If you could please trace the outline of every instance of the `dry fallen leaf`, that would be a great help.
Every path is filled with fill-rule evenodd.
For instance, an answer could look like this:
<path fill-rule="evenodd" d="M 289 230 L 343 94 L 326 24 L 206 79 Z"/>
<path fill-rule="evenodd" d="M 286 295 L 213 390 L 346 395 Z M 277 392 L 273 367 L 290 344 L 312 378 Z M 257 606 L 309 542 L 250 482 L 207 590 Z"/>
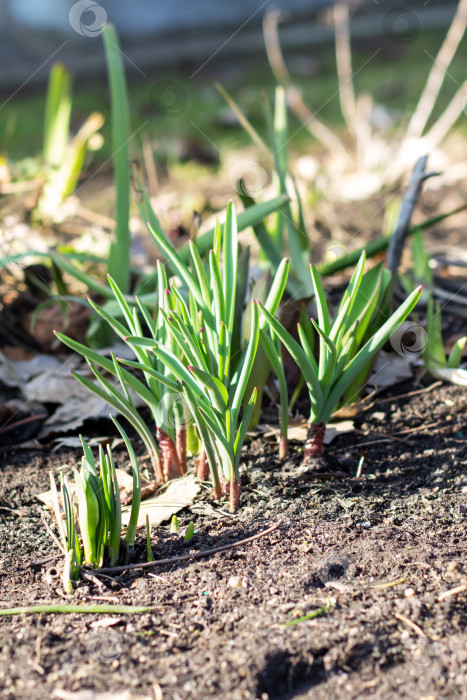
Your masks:
<path fill-rule="evenodd" d="M 131 504 L 132 499 L 133 479 L 132 475 L 121 469 L 116 468 L 117 482 L 118 480 L 121 502 L 124 507 Z M 141 475 L 141 494 L 142 500 L 152 495 L 158 488 L 155 482 L 150 482 Z M 52 492 L 49 490 L 38 495 L 37 498 L 45 504 L 48 509 L 54 514 L 52 498 Z M 72 481 L 68 484 L 72 493 L 74 492 L 74 482 Z M 90 444 L 92 447 L 92 441 Z"/>
<path fill-rule="evenodd" d="M 139 527 L 145 525 L 146 521 L 146 515 L 148 515 L 150 525 L 158 525 L 164 521 L 170 520 L 172 516 L 184 508 L 192 504 L 195 497 L 198 493 L 200 489 L 199 483 L 193 475 L 187 475 L 177 479 L 170 481 L 164 492 L 151 497 L 141 502 L 137 525 Z M 131 506 L 126 506 L 122 508 L 122 524 L 127 525 L 129 521 Z"/>

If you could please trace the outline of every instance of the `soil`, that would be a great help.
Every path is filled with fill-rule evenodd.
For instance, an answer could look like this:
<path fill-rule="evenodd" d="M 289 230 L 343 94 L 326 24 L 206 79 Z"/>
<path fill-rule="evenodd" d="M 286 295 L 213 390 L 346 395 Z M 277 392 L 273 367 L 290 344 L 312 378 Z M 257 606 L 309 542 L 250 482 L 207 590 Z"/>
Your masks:
<path fill-rule="evenodd" d="M 226 512 L 226 504 L 213 504 L 207 491 L 193 507 L 179 513 L 181 526 L 194 520 L 196 533 L 191 543 L 169 532 L 168 524 L 152 530 L 153 551 L 155 560 L 222 546 L 252 535 L 279 521 L 279 529 L 251 543 L 207 558 L 102 579 L 101 587 L 81 580 L 69 602 L 104 602 L 151 606 L 151 612 L 127 615 L 41 614 L 0 617 L 0 697 L 5 698 L 86 698 L 105 697 L 261 699 L 296 698 L 466 698 L 467 668 L 467 574 L 466 555 L 467 491 L 467 399 L 464 389 L 452 386 L 417 387 L 410 383 L 397 385 L 356 418 L 356 432 L 338 437 L 327 449 L 326 460 L 314 470 L 303 471 L 298 445 L 286 463 L 279 463 L 274 446 L 259 438 L 245 447 L 241 510 L 234 516 Z M 59 552 L 40 520 L 45 514 L 36 496 L 48 487 L 48 471 L 77 464 L 79 453 L 2 452 L 0 476 L 1 607 L 64 602 L 60 582 L 52 575 L 60 560 L 41 564 L 33 563 Z M 140 533 L 137 555 L 144 561 L 144 537 Z M 364 457 L 360 478 L 355 477 L 360 459 Z M 444 598 L 440 594 L 461 587 Z"/>

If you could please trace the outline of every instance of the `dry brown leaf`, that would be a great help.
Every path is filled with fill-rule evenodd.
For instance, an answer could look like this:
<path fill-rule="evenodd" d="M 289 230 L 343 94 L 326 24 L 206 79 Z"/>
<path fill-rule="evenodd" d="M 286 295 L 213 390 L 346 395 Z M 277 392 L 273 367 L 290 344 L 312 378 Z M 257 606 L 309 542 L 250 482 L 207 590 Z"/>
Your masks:
<path fill-rule="evenodd" d="M 139 527 L 145 525 L 146 521 L 146 515 L 148 515 L 150 525 L 158 525 L 164 521 L 170 520 L 173 515 L 184 508 L 192 504 L 194 499 L 200 490 L 200 486 L 194 475 L 186 475 L 170 482 L 164 492 L 151 497 L 141 502 L 140 510 L 137 525 Z M 126 506 L 122 508 L 122 524 L 127 525 L 129 521 L 131 506 Z"/>

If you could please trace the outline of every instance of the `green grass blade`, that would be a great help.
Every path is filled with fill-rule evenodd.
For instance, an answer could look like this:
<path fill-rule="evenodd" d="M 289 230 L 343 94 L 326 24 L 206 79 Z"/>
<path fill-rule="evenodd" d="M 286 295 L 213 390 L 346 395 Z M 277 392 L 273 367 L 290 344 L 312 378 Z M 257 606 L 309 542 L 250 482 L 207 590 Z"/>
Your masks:
<path fill-rule="evenodd" d="M 327 359 L 325 364 L 321 368 L 321 362 L 319 369 L 319 375 L 318 375 L 324 396 L 326 396 L 329 390 L 336 365 L 337 359 L 337 353 L 335 345 L 314 320 L 311 318 L 311 323 L 317 332 L 323 344 L 327 350 Z"/>
<path fill-rule="evenodd" d="M 202 406 L 198 406 L 198 411 L 202 414 L 205 421 L 209 429 L 215 437 L 223 447 L 229 459 L 232 466 L 234 462 L 234 457 L 233 448 L 213 418 L 210 411 Z"/>
<path fill-rule="evenodd" d="M 265 302 L 264 305 L 271 315 L 275 315 L 283 296 L 287 283 L 289 268 L 289 260 L 285 257 L 280 263 L 278 268 L 272 285 Z M 264 324 L 260 324 L 262 328 Z"/>
<path fill-rule="evenodd" d="M 159 452 L 156 444 L 150 432 L 145 423 L 139 415 L 136 410 L 127 404 L 122 396 L 115 390 L 111 393 L 100 386 L 95 384 L 90 380 L 76 372 L 72 371 L 72 376 L 90 391 L 105 401 L 126 417 L 141 437 L 146 446 L 150 455 L 158 456 Z M 93 370 L 96 375 L 95 367 Z"/>
<path fill-rule="evenodd" d="M 189 271 L 185 263 L 172 245 L 161 232 L 156 229 L 148 222 L 148 229 L 156 244 L 160 251 L 165 255 L 166 259 L 170 265 L 178 275 L 185 285 L 187 289 L 191 291 L 195 297 L 197 302 L 201 307 L 205 307 L 203 296 L 199 287 L 194 278 Z"/>
<path fill-rule="evenodd" d="M 254 410 L 257 398 L 257 388 L 254 387 L 246 408 L 245 408 L 242 419 L 235 440 L 233 449 L 234 453 L 234 478 L 238 478 L 238 469 L 241 455 L 241 451 Z"/>
<path fill-rule="evenodd" d="M 318 315 L 319 326 L 323 330 L 325 334 L 329 334 L 330 330 L 330 324 L 328 306 L 324 290 L 319 273 L 318 273 L 314 265 L 310 265 L 310 269 Z"/>
<path fill-rule="evenodd" d="M 28 614 L 59 614 L 63 613 L 84 614 L 104 614 L 108 615 L 117 614 L 138 614 L 150 611 L 154 609 L 150 607 L 123 605 L 108 605 L 98 604 L 92 605 L 78 604 L 57 604 L 53 605 L 44 605 L 26 606 L 6 609 L 0 607 L 0 616 Z"/>
<path fill-rule="evenodd" d="M 229 335 L 225 323 L 221 323 L 219 332 L 218 349 L 218 377 L 223 382 L 228 379 L 229 373 Z"/>
<path fill-rule="evenodd" d="M 214 297 L 214 306 L 216 322 L 217 327 L 220 327 L 221 323 L 226 323 L 227 319 L 226 310 L 224 307 L 224 295 L 222 285 L 222 277 L 218 261 L 213 251 L 210 251 L 209 257 L 210 273 L 212 289 Z"/>
<path fill-rule="evenodd" d="M 55 332 L 55 335 L 66 345 L 71 349 L 80 354 L 89 362 L 97 365 L 101 367 L 111 374 L 116 375 L 115 367 L 112 361 L 95 351 L 59 332 Z M 129 371 L 123 370 L 122 374 L 124 382 L 150 406 L 154 403 L 155 398 L 147 387 Z"/>
<path fill-rule="evenodd" d="M 132 468 L 133 483 L 132 502 L 129 523 L 127 527 L 127 531 L 125 536 L 125 540 L 128 546 L 134 546 L 137 526 L 138 516 L 140 508 L 141 498 L 141 481 L 138 464 L 134 450 L 126 432 L 115 417 L 110 416 L 125 443 L 129 455 Z"/>
<path fill-rule="evenodd" d="M 208 282 L 202 261 L 194 241 L 189 241 L 190 252 L 194 267 L 196 271 L 199 286 L 205 302 L 205 305 L 209 307 L 211 302 L 211 296 Z"/>
<path fill-rule="evenodd" d="M 68 258 L 60 253 L 55 252 L 50 254 L 51 260 L 60 268 L 78 280 L 84 283 L 89 288 L 100 294 L 109 300 L 114 300 L 113 292 L 105 285 L 104 285 L 77 268 L 73 264 L 69 262 Z"/>
<path fill-rule="evenodd" d="M 210 392 L 214 400 L 216 410 L 222 413 L 227 410 L 229 398 L 227 390 L 223 383 L 217 378 L 198 368 L 193 366 L 188 366 L 188 370 L 192 372 L 195 376 Z"/>
<path fill-rule="evenodd" d="M 278 246 L 274 238 L 269 232 L 266 227 L 264 221 L 260 221 L 252 227 L 256 238 L 273 273 L 275 273 L 281 262 L 282 250 L 280 246 Z M 246 211 L 248 207 L 256 206 L 256 201 L 241 188 L 239 188 L 239 195 Z"/>
<path fill-rule="evenodd" d="M 180 386 L 177 382 L 166 375 L 161 374 L 161 373 L 145 364 L 138 361 L 133 361 L 116 357 L 117 361 L 121 364 L 133 367 L 142 371 L 163 384 L 172 390 L 176 392 L 180 391 Z"/>
<path fill-rule="evenodd" d="M 366 253 L 364 250 L 360 257 L 359 261 L 350 281 L 340 303 L 337 316 L 341 311 L 349 298 L 353 300 L 347 308 L 347 314 L 351 313 L 353 304 L 357 297 L 356 293 L 360 285 L 362 278 L 366 261 Z"/>
<path fill-rule="evenodd" d="M 118 285 L 109 273 L 107 277 L 109 284 L 113 291 L 122 313 L 130 330 L 132 335 L 137 335 L 138 331 L 134 324 L 133 316 L 132 311 L 120 289 Z"/>
<path fill-rule="evenodd" d="M 244 355 L 239 375 L 239 377 L 231 403 L 232 421 L 233 425 L 237 425 L 238 416 L 255 358 L 259 340 L 259 316 L 258 303 L 252 302 L 251 329 L 250 337 L 247 348 Z"/>
<path fill-rule="evenodd" d="M 223 291 L 225 310 L 225 320 L 228 330 L 232 334 L 234 323 L 234 317 L 236 293 L 238 255 L 238 239 L 237 224 L 234 205 L 231 201 L 227 208 L 225 225 L 224 225 L 223 248 L 224 263 L 223 278 Z"/>
<path fill-rule="evenodd" d="M 467 343 L 467 337 L 465 336 L 456 340 L 452 348 L 451 352 L 447 361 L 447 368 L 457 369 L 461 363 L 463 351 Z"/>
<path fill-rule="evenodd" d="M 281 348 L 277 348 L 274 342 L 265 330 L 260 329 L 260 341 L 265 352 L 267 358 L 277 378 L 279 384 L 280 402 L 280 418 L 282 435 L 287 439 L 288 423 L 288 391 L 282 355 Z"/>
<path fill-rule="evenodd" d="M 111 242 L 109 253 L 108 271 L 123 293 L 128 293 L 130 281 L 130 231 L 129 227 L 130 205 L 130 152 L 129 145 L 131 136 L 130 129 L 129 107 L 125 75 L 122 56 L 116 31 L 112 25 L 106 24 L 103 32 L 103 36 L 110 86 L 112 133 L 112 145 L 114 176 L 115 181 L 116 221 L 115 235 Z"/>
<path fill-rule="evenodd" d="M 330 324 L 328 307 L 324 289 L 322 285 L 320 277 L 313 265 L 310 265 L 310 269 L 318 315 L 318 324 L 326 336 L 330 333 Z M 323 378 L 326 372 L 326 367 L 329 357 L 329 346 L 325 341 L 323 336 L 319 333 L 319 379 Z"/>
<path fill-rule="evenodd" d="M 250 207 L 237 215 L 237 230 L 240 232 L 261 222 L 268 216 L 284 207 L 289 200 L 288 196 L 284 195 L 280 195 L 267 202 L 261 203 Z M 215 229 L 213 228 L 197 236 L 196 243 L 199 252 L 201 256 L 213 247 Z M 186 262 L 189 260 L 189 247 L 187 243 L 179 250 L 180 259 Z M 224 225 L 221 224 L 222 236 L 224 231 Z"/>

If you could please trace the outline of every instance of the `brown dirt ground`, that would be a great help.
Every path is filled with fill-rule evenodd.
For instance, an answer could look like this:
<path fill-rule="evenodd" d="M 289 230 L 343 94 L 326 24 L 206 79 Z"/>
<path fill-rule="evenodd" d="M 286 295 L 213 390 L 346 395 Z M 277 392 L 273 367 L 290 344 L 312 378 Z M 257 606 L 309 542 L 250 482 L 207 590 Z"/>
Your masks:
<path fill-rule="evenodd" d="M 72 602 L 110 601 L 151 606 L 153 611 L 139 615 L 32 615 L 0 618 L 0 698 L 68 697 L 67 693 L 89 692 L 75 697 L 85 699 L 124 690 L 130 695 L 173 700 L 196 698 L 262 698 L 447 698 L 464 697 L 467 680 L 467 590 L 439 599 L 439 594 L 467 583 L 466 546 L 467 501 L 467 396 L 460 387 L 444 386 L 403 398 L 395 398 L 417 387 L 409 384 L 396 386 L 356 420 L 357 432 L 339 437 L 329 448 L 324 470 L 344 473 L 338 479 L 321 479 L 301 473 L 297 448 L 285 464 L 279 463 L 270 444 L 257 440 L 245 448 L 241 511 L 233 517 L 206 495 L 179 516 L 182 526 L 194 519 L 197 532 L 191 544 L 170 533 L 167 524 L 152 531 L 154 559 L 207 549 L 245 538 L 280 520 L 280 528 L 254 543 L 207 558 L 153 569 L 154 577 L 137 570 L 103 582 L 103 591 L 85 580 L 79 583 Z M 2 451 L 0 473 L 0 607 L 60 601 L 60 584 L 47 582 L 48 564 L 32 567 L 31 562 L 58 552 L 41 522 L 42 508 L 35 496 L 48 487 L 48 472 L 64 463 L 77 464 L 78 452 L 44 453 Z M 115 618 L 111 626 L 93 628 L 91 624 L 100 618 Z M 319 616 L 290 625 L 286 623 L 324 608 Z M 365 456 L 361 479 L 355 477 L 360 456 Z M 144 542 L 141 534 L 137 555 L 144 559 Z"/>

